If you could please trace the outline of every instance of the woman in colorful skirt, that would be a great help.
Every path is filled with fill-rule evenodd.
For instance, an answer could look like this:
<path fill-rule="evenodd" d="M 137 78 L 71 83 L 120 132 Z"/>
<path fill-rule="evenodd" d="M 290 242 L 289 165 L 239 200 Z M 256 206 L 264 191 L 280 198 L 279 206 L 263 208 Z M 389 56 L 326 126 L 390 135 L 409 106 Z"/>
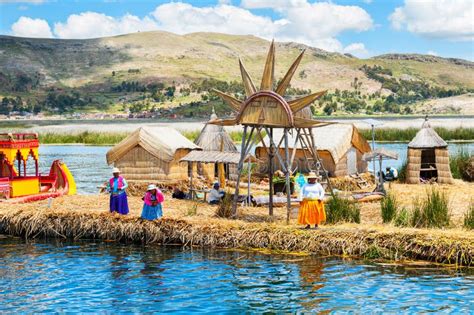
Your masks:
<path fill-rule="evenodd" d="M 128 185 L 125 179 L 121 175 L 120 177 L 120 172 L 118 168 L 113 168 L 113 176 L 107 184 L 107 189 L 110 194 L 110 213 L 118 213 L 124 215 L 128 214 L 129 210 L 128 205 L 127 195 L 125 191 Z"/>
<path fill-rule="evenodd" d="M 149 185 L 146 193 L 143 199 L 144 201 L 144 205 L 142 211 L 141 218 L 148 220 L 154 220 L 162 217 L 162 206 L 161 204 L 164 200 L 164 196 L 160 190 L 154 185 Z"/>
<path fill-rule="evenodd" d="M 310 172 L 307 178 L 308 183 L 304 184 L 300 192 L 300 206 L 298 216 L 298 224 L 306 225 L 305 229 L 310 229 L 312 224 L 317 228 L 320 223 L 326 220 L 326 215 L 324 207 L 323 199 L 325 194 L 324 189 L 321 184 L 316 182 L 317 178 L 316 174 L 314 172 Z"/>

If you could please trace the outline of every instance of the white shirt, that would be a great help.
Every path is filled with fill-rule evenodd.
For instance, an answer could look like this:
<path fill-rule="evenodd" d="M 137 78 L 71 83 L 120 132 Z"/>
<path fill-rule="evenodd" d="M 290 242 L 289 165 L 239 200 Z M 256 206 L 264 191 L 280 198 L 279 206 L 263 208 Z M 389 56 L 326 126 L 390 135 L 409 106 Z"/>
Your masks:
<path fill-rule="evenodd" d="M 213 190 L 212 188 L 208 194 L 208 202 L 215 201 L 220 201 L 222 197 L 223 193 L 222 191 L 217 190 L 213 188 Z"/>
<path fill-rule="evenodd" d="M 322 200 L 324 197 L 325 193 L 324 189 L 320 183 L 310 184 L 311 183 L 306 183 L 302 188 L 300 192 L 300 200 L 306 199 L 317 200 Z"/>

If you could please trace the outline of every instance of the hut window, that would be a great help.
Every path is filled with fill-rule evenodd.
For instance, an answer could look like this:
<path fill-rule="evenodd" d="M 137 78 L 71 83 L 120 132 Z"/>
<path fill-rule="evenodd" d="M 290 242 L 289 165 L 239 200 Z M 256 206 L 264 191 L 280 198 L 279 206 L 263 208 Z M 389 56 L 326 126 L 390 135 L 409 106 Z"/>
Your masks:
<path fill-rule="evenodd" d="M 421 158 L 420 177 L 424 179 L 428 179 L 435 178 L 438 176 L 436 166 L 435 149 L 424 149 L 426 150 L 422 150 Z"/>

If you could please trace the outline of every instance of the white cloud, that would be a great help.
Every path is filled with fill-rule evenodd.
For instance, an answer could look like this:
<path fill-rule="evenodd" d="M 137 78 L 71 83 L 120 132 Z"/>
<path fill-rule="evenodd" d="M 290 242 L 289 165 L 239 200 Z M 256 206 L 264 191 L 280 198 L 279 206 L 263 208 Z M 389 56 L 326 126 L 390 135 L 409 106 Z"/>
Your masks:
<path fill-rule="evenodd" d="M 127 14 L 119 18 L 114 18 L 101 13 L 91 12 L 82 12 L 84 13 L 70 15 L 65 23 L 55 23 L 54 28 L 55 35 L 60 38 L 93 38 L 131 33 L 142 31 L 156 30 L 158 27 L 155 21 L 148 17 L 141 19 L 133 15 Z"/>
<path fill-rule="evenodd" d="M 426 0 L 422 1 L 418 0 L 405 0 L 404 6 L 396 8 L 389 18 L 394 29 L 399 30 L 407 29 L 410 32 L 418 34 L 425 37 L 446 39 L 456 41 L 470 41 L 474 39 L 474 9 L 472 0 L 459 0 L 455 1 L 449 0 Z"/>
<path fill-rule="evenodd" d="M 227 5 L 219 5 L 212 7 L 195 7 L 189 4 L 178 2 L 159 5 L 152 14 L 159 24 L 160 29 L 180 34 L 196 32 L 216 32 L 245 35 L 250 34 L 267 38 L 273 37 L 284 22 L 281 20 L 273 21 L 268 17 L 255 15 L 249 11 L 238 7 Z"/>
<path fill-rule="evenodd" d="M 368 51 L 363 43 L 352 43 L 344 48 L 343 52 L 346 53 L 347 53 L 363 58 L 368 56 Z"/>
<path fill-rule="evenodd" d="M 344 48 L 336 38 L 337 35 L 345 31 L 364 31 L 370 29 L 373 25 L 370 15 L 364 10 L 356 6 L 342 6 L 331 3 L 309 3 L 305 0 L 245 0 L 241 2 L 241 7 L 252 8 L 270 8 L 279 11 L 281 18 L 273 21 L 270 17 L 256 15 L 246 9 L 227 5 L 219 5 L 212 7 L 195 7 L 189 4 L 177 2 L 164 4 L 157 7 L 152 14 L 158 22 L 161 29 L 181 34 L 200 31 L 221 32 L 232 34 L 251 34 L 268 39 L 274 38 L 278 40 L 299 42 L 332 51 L 342 52 Z"/>
<path fill-rule="evenodd" d="M 283 10 L 291 7 L 295 7 L 299 5 L 303 5 L 307 3 L 307 0 L 242 0 L 241 2 L 241 6 L 248 9 L 260 9 L 269 8 L 277 10 Z"/>
<path fill-rule="evenodd" d="M 362 0 L 363 2 L 367 4 L 370 4 L 374 1 L 372 0 Z"/>
<path fill-rule="evenodd" d="M 220 0 L 219 5 L 203 7 L 197 7 L 187 3 L 177 2 L 171 2 L 157 6 L 154 11 L 142 18 L 128 14 L 121 17 L 112 17 L 98 12 L 85 12 L 70 15 L 66 21 L 54 23 L 54 35 L 59 38 L 92 38 L 130 33 L 139 31 L 162 30 L 180 34 L 185 34 L 195 32 L 216 32 L 240 35 L 253 35 L 268 39 L 274 38 L 279 41 L 289 41 L 298 42 L 330 51 L 344 52 L 349 51 L 357 55 L 367 54 L 363 43 L 354 43 L 345 48 L 336 37 L 342 33 L 348 31 L 360 32 L 370 30 L 373 26 L 373 20 L 366 11 L 357 6 L 338 5 L 330 2 L 309 3 L 308 0 L 243 0 L 240 7 L 226 4 L 230 0 Z M 278 14 L 278 18 L 273 18 L 268 15 L 257 15 L 246 8 L 269 8 Z"/>
<path fill-rule="evenodd" d="M 438 56 L 438 53 L 434 51 L 430 50 L 426 52 L 428 53 L 426 54 L 434 56 Z"/>
<path fill-rule="evenodd" d="M 22 16 L 12 25 L 11 30 L 11 34 L 14 36 L 24 37 L 45 38 L 49 38 L 53 37 L 50 27 L 46 20 L 40 19 L 34 19 L 27 17 Z"/>

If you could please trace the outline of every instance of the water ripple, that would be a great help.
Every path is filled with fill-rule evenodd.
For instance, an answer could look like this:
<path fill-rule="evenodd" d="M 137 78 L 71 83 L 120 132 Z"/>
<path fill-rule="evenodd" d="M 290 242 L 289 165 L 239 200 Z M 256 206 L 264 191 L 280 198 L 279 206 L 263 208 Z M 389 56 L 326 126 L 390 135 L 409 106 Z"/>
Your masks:
<path fill-rule="evenodd" d="M 408 313 L 428 312 L 451 313 L 470 313 L 474 308 L 474 279 L 472 274 L 440 269 L 426 270 L 372 265 L 359 261 L 309 258 L 296 261 L 287 260 L 283 257 L 257 255 L 249 253 L 194 250 L 184 250 L 180 248 L 130 246 L 106 243 L 65 243 L 43 242 L 27 244 L 18 239 L 0 239 L 0 311 L 8 313 L 65 312 L 137 313 L 150 312 L 202 313 L 279 312 Z"/>

